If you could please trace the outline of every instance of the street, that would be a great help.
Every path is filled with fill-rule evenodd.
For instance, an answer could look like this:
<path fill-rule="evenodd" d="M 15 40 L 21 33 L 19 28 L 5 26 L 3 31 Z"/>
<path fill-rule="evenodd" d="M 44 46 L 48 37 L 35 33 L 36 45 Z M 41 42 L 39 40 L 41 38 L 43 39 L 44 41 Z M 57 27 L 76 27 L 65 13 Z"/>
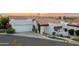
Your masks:
<path fill-rule="evenodd" d="M 0 35 L 0 46 L 79 46 L 75 44 L 69 44 L 71 43 L 67 44 L 64 44 L 64 42 L 54 41 L 52 40 L 42 39 L 30 37 L 24 37 L 20 36 L 6 35 Z"/>

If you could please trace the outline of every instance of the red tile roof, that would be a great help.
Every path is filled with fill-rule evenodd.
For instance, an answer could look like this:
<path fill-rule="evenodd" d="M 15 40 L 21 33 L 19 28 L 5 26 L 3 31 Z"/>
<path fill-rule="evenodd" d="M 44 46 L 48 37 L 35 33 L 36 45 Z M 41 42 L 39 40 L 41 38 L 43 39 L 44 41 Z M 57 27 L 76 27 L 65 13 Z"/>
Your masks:
<path fill-rule="evenodd" d="M 48 25 L 48 23 L 56 23 L 54 24 L 60 23 L 60 20 L 55 19 L 51 18 L 36 18 L 38 19 L 34 19 L 41 25 Z"/>
<path fill-rule="evenodd" d="M 64 13 L 64 16 L 79 16 L 79 13 Z"/>
<path fill-rule="evenodd" d="M 60 23 L 60 20 L 54 19 L 56 18 L 47 17 L 43 17 L 35 16 L 37 17 L 27 16 L 10 16 L 11 19 L 17 19 L 15 20 L 26 19 L 27 21 L 27 18 L 30 18 L 35 20 L 36 21 L 41 25 L 48 25 L 48 23 Z"/>

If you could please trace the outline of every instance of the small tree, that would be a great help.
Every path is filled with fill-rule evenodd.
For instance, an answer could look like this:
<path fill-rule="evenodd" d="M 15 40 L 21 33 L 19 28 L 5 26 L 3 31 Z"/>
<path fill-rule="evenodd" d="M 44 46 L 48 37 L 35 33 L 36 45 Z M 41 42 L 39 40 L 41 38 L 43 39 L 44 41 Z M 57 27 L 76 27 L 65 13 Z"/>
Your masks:
<path fill-rule="evenodd" d="M 70 29 L 69 32 L 70 35 L 74 35 L 74 29 Z"/>
<path fill-rule="evenodd" d="M 79 35 L 79 30 L 76 30 L 75 33 L 78 37 Z"/>
<path fill-rule="evenodd" d="M 7 25 L 5 24 L 9 23 L 9 17 L 1 17 L 1 21 L 3 25 Z"/>
<path fill-rule="evenodd" d="M 6 29 L 7 22 L 9 25 L 9 17 L 2 17 L 1 16 L 0 21 L 3 26 L 3 27 L 1 28 Z"/>

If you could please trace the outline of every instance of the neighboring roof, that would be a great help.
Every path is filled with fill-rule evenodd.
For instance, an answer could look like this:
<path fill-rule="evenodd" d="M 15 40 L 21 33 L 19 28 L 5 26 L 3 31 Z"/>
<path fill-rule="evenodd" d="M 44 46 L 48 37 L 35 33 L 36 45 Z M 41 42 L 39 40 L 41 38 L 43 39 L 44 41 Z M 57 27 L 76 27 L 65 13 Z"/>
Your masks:
<path fill-rule="evenodd" d="M 53 23 L 57 24 L 60 23 L 60 20 L 55 19 L 51 18 L 36 18 L 38 19 L 34 19 L 40 24 L 38 25 L 48 25 L 48 23 Z"/>
<path fill-rule="evenodd" d="M 79 13 L 64 13 L 64 16 L 79 16 Z"/>
<path fill-rule="evenodd" d="M 70 26 L 79 27 L 79 18 L 76 19 L 72 21 L 73 22 L 67 25 Z"/>

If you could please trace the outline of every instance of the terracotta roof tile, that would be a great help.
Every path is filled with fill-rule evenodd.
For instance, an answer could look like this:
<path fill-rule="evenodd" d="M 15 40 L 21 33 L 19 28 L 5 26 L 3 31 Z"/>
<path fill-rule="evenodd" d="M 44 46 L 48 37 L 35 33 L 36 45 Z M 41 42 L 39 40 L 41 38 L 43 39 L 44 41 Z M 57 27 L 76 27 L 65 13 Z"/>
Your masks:
<path fill-rule="evenodd" d="M 38 19 L 34 19 L 41 25 L 47 25 L 49 23 L 60 23 L 60 21 L 56 19 L 50 18 L 36 18 Z"/>
<path fill-rule="evenodd" d="M 15 20 L 26 19 L 27 21 L 27 18 L 31 18 L 33 20 L 34 19 L 41 25 L 46 25 L 50 22 L 51 23 L 60 23 L 60 21 L 56 19 L 48 17 L 37 17 L 25 16 L 10 16 L 11 19 L 17 19 Z"/>

